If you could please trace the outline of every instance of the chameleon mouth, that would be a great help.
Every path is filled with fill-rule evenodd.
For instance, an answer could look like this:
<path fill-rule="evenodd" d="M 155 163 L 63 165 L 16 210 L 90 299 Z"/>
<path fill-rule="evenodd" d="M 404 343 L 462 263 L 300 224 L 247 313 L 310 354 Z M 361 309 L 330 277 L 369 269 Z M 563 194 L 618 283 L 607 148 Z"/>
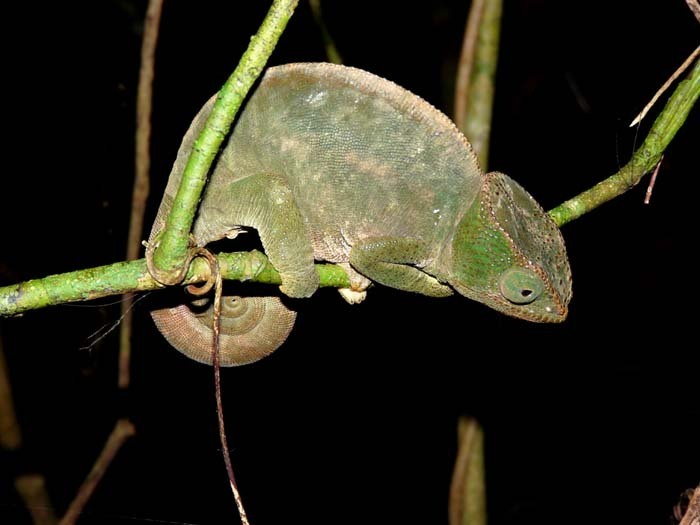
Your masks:
<path fill-rule="evenodd" d="M 558 308 L 554 308 L 549 306 L 544 307 L 544 312 L 542 322 L 560 323 L 566 320 L 568 313 L 568 308 L 562 305 Z"/>
<path fill-rule="evenodd" d="M 544 283 L 542 288 L 524 286 L 517 289 L 502 290 L 497 284 L 490 290 L 486 290 L 482 287 L 476 288 L 457 281 L 453 281 L 449 283 L 460 295 L 481 303 L 493 309 L 506 315 L 527 321 L 541 323 L 561 323 L 566 320 L 568 313 L 568 297 L 562 297 L 561 293 L 548 283 Z"/>
<path fill-rule="evenodd" d="M 537 301 L 530 304 L 522 304 L 504 303 L 500 301 L 500 305 L 491 304 L 492 307 L 514 317 L 533 322 L 548 323 L 560 323 L 566 320 L 568 313 L 568 309 L 566 305 L 559 303 L 548 298 L 541 298 Z M 547 301 L 544 304 L 539 301 Z"/>

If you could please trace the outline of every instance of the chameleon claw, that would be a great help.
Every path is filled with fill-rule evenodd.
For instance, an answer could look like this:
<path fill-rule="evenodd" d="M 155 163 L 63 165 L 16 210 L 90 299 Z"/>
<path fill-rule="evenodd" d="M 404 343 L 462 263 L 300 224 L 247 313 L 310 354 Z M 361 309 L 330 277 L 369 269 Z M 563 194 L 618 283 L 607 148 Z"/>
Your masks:
<path fill-rule="evenodd" d="M 362 302 L 366 299 L 367 294 L 366 290 L 371 285 L 371 281 L 357 271 L 348 263 L 338 263 L 346 272 L 350 281 L 351 286 L 347 288 L 340 288 L 338 291 L 345 301 L 349 304 L 358 304 Z"/>
<path fill-rule="evenodd" d="M 362 302 L 366 299 L 367 294 L 366 290 L 360 291 L 353 290 L 352 288 L 342 288 L 338 290 L 340 294 L 343 298 L 348 304 L 358 304 Z"/>

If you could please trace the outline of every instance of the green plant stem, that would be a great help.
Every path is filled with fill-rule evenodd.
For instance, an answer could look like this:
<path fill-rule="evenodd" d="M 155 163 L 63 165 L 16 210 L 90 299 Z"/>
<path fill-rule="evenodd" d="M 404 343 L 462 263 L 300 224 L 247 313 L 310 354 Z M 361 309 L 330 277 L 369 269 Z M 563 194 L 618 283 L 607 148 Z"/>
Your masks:
<path fill-rule="evenodd" d="M 257 34 L 253 36 L 237 67 L 221 89 L 203 130 L 195 142 L 158 246 L 153 255 L 153 259 L 158 281 L 165 284 L 178 284 L 182 279 L 182 270 L 188 258 L 189 236 L 201 193 L 205 184 L 208 171 L 246 95 L 260 74 L 294 11 L 299 0 L 275 0 L 268 12 Z"/>
<path fill-rule="evenodd" d="M 502 0 L 482 0 L 473 3 L 469 13 L 458 71 L 455 92 L 455 122 L 473 146 L 482 167 L 487 167 L 495 85 L 495 74 L 497 68 L 502 8 Z"/>
<path fill-rule="evenodd" d="M 124 293 L 128 291 L 148 291 L 166 287 L 148 274 L 145 258 L 134 261 L 117 263 L 94 268 L 53 275 L 0 288 L 0 316 L 16 315 L 27 311 L 64 303 L 90 300 Z M 231 280 L 250 281 L 268 284 L 281 284 L 280 276 L 264 255 L 256 250 L 251 252 L 237 252 L 217 255 L 223 278 Z M 321 287 L 349 287 L 350 283 L 345 271 L 338 266 L 330 264 L 316 264 Z M 209 266 L 202 258 L 194 258 L 183 284 L 192 284 L 205 282 L 209 275 Z"/>
<path fill-rule="evenodd" d="M 654 169 L 666 148 L 684 122 L 700 94 L 700 60 L 697 60 L 688 77 L 680 83 L 653 124 L 642 145 L 634 154 L 629 162 L 616 173 L 587 190 L 556 207 L 548 212 L 555 222 L 560 227 L 618 196 L 635 186 L 645 174 Z"/>

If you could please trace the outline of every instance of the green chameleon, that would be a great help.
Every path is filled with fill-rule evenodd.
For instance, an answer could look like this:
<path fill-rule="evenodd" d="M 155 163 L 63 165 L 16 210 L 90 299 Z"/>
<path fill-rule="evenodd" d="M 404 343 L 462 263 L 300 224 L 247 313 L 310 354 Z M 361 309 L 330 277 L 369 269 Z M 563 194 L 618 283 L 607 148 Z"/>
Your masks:
<path fill-rule="evenodd" d="M 371 282 L 439 298 L 456 292 L 509 315 L 536 322 L 562 322 L 571 296 L 571 274 L 561 233 L 549 216 L 521 186 L 502 173 L 482 173 L 471 145 L 447 117 L 425 101 L 393 83 L 359 69 L 324 63 L 298 63 L 269 68 L 247 103 L 213 169 L 193 227 L 193 236 L 199 247 L 222 238 L 233 238 L 247 228 L 256 229 L 268 258 L 281 275 L 281 291 L 289 297 L 309 297 L 319 286 L 314 260 L 341 264 L 348 272 L 352 286 L 340 292 L 349 303 L 362 301 Z M 297 316 L 276 297 L 225 296 L 222 308 L 221 365 L 228 366 L 250 363 L 268 355 L 285 341 Z M 212 362 L 211 304 L 209 299 L 183 300 L 181 304 L 152 311 L 157 327 L 173 346 L 196 361 Z M 181 145 L 151 233 L 151 241 L 163 227 L 193 144 L 213 106 L 213 97 L 194 119 Z"/>

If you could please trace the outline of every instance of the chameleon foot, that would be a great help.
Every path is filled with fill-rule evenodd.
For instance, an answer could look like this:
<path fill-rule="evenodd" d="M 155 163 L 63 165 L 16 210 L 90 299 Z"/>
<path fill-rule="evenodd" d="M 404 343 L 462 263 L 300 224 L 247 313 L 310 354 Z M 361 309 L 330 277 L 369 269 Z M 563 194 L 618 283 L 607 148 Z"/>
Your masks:
<path fill-rule="evenodd" d="M 350 304 L 358 304 L 364 301 L 367 295 L 366 289 L 370 286 L 371 281 L 353 269 L 349 263 L 339 263 L 338 265 L 344 269 L 348 275 L 351 285 L 349 288 L 340 288 L 338 291 L 345 301 Z"/>

